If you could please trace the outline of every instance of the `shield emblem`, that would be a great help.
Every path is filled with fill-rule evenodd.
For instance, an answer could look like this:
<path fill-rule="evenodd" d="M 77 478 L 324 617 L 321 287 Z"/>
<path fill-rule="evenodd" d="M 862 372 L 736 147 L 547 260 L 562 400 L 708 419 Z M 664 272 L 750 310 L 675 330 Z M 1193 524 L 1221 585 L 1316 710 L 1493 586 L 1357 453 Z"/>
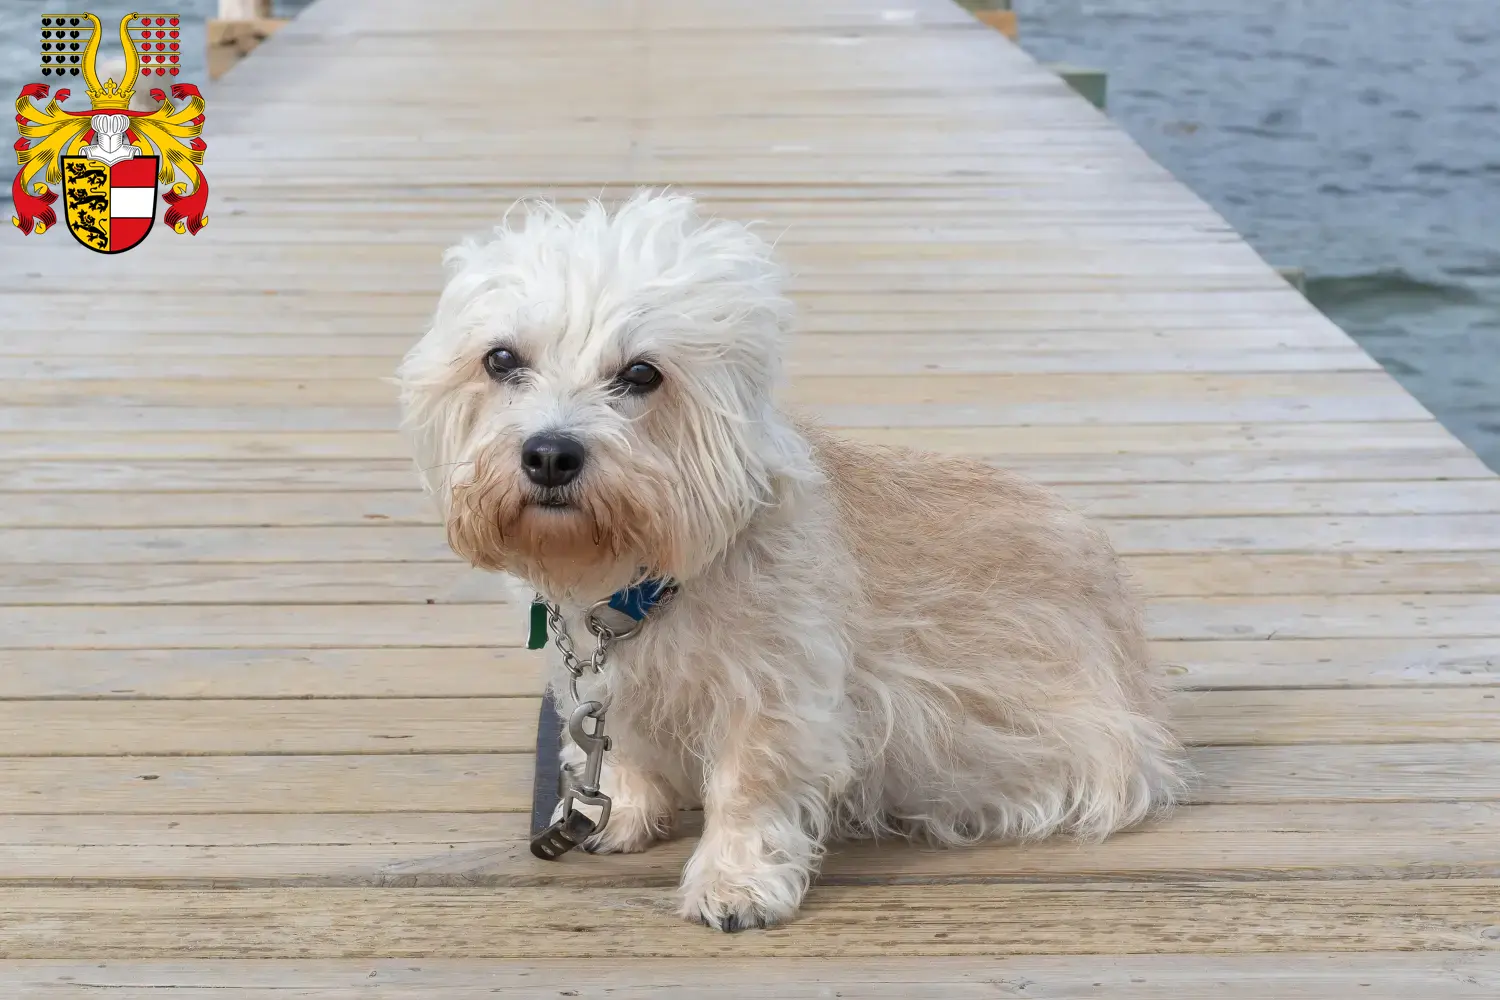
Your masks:
<path fill-rule="evenodd" d="M 155 220 L 159 156 L 137 156 L 111 164 L 88 156 L 63 156 L 62 161 L 64 195 L 68 229 L 81 244 L 97 252 L 111 254 L 129 250 L 144 241 Z"/>

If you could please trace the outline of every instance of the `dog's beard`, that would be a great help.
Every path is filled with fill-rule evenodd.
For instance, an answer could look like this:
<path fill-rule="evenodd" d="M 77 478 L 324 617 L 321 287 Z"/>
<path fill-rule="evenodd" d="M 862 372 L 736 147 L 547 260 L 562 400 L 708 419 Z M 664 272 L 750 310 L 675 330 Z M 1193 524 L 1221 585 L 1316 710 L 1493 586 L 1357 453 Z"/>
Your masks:
<path fill-rule="evenodd" d="M 654 478 L 636 469 L 627 481 L 593 469 L 578 482 L 559 490 L 541 490 L 526 481 L 518 468 L 487 455 L 471 462 L 472 476 L 452 487 L 447 520 L 448 541 L 453 550 L 478 568 L 512 573 L 551 595 L 601 596 L 630 583 L 643 571 L 652 576 L 673 576 L 681 572 L 684 554 L 681 533 L 673 528 L 669 501 L 649 488 Z"/>

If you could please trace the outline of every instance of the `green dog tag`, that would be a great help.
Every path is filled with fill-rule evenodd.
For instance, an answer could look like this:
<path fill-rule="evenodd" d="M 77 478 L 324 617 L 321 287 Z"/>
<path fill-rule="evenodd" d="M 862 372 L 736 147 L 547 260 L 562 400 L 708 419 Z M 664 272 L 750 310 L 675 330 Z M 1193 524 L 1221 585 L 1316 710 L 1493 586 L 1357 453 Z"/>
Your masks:
<path fill-rule="evenodd" d="M 548 642 L 547 617 L 547 608 L 545 603 L 541 601 L 534 601 L 531 606 L 530 631 L 527 649 L 534 650 L 545 648 Z"/>

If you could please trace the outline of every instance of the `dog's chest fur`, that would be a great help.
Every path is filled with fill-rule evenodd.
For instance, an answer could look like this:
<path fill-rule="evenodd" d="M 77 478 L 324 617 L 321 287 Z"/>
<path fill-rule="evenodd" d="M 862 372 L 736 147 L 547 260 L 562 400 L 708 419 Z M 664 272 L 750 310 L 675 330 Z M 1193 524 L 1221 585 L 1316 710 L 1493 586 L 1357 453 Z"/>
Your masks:
<path fill-rule="evenodd" d="M 677 773 L 688 788 L 700 787 L 699 761 L 765 714 L 791 703 L 829 719 L 845 709 L 845 688 L 857 641 L 850 631 L 859 602 L 853 560 L 841 538 L 833 510 L 820 488 L 802 487 L 779 506 L 762 511 L 722 560 L 688 583 L 647 617 L 636 636 L 611 645 L 603 675 L 586 675 L 579 683 L 580 696 L 609 701 L 608 730 L 621 754 L 649 755 L 655 765 Z M 593 649 L 582 605 L 562 607 L 568 630 L 582 654 Z M 551 648 L 552 684 L 565 711 L 571 707 L 567 674 L 555 649 Z"/>

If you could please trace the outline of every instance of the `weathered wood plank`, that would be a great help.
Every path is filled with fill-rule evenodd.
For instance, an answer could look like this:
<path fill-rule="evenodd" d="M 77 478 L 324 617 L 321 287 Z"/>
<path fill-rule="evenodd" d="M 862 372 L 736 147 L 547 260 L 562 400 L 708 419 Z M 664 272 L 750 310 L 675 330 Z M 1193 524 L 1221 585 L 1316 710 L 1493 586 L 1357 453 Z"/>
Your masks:
<path fill-rule="evenodd" d="M 1500 956 L 1487 952 L 1384 952 L 1359 954 L 1159 955 L 950 957 L 938 963 L 926 958 L 698 960 L 690 959 L 613 959 L 599 970 L 575 960 L 342 960 L 24 961 L 0 962 L 0 987 L 42 998 L 74 996 L 81 985 L 106 991 L 117 1000 L 155 1000 L 163 991 L 198 1000 L 233 990 L 237 1000 L 352 1000 L 379 988 L 418 1000 L 478 1000 L 482 998 L 533 998 L 544 988 L 590 1000 L 640 1000 L 665 996 L 718 997 L 732 995 L 743 1000 L 820 1000 L 833 994 L 879 1000 L 904 1000 L 931 990 L 950 1000 L 990 1000 L 998 990 L 1020 990 L 1044 1000 L 1174 1000 L 1186 996 L 1211 995 L 1222 1000 L 1317 1000 L 1356 995 L 1366 1000 L 1406 1000 L 1417 995 L 1434 1000 L 1487 1000 L 1500 986 Z"/>
<path fill-rule="evenodd" d="M 525 604 L 497 605 L 483 610 L 459 604 L 383 605 L 129 605 L 0 606 L 0 649 L 111 649 L 241 647 L 245 648 L 426 646 L 434 648 L 520 645 L 524 640 Z M 1355 639 L 1500 635 L 1500 616 L 1494 612 L 1500 596 L 1481 594 L 1447 594 L 1274 598 L 1165 599 L 1147 607 L 1149 632 L 1156 639 L 1318 638 Z"/>
<path fill-rule="evenodd" d="M 0 576 L 0 604 L 19 605 L 198 604 L 491 603 L 526 597 L 513 592 L 503 577 L 471 569 L 454 557 L 440 561 L 247 563 L 201 562 L 71 564 L 11 563 Z M 1500 590 L 1500 552 L 1209 553 L 1190 552 L 1165 555 L 1125 553 L 1123 559 L 1138 589 L 1148 597 L 1209 597 L 1225 595 L 1348 595 L 1473 593 L 1486 596 Z"/>
<path fill-rule="evenodd" d="M 1147 610 L 1150 631 L 1155 637 L 1167 639 L 1232 639 L 1414 637 L 1488 637 L 1500 635 L 1500 594 L 1449 594 L 1441 595 L 1372 595 L 1181 598 L 1162 598 L 1150 603 Z"/>
<path fill-rule="evenodd" d="M 6 670 L 0 672 L 0 698 L 208 698 L 231 699 L 290 697 L 306 698 L 499 697 L 539 694 L 542 686 L 542 654 L 515 647 L 474 648 L 336 648 L 73 650 L 6 650 Z"/>
<path fill-rule="evenodd" d="M 1066 499 L 1096 518 L 1146 517 L 1156 518 L 1241 517 L 1268 515 L 1343 516 L 1438 515 L 1500 512 L 1500 478 L 1459 481 L 1401 482 L 1307 482 L 1265 483 L 1252 490 L 1214 483 L 1180 484 L 1064 484 L 1057 487 Z"/>
<path fill-rule="evenodd" d="M 1198 800 L 1229 803 L 1310 802 L 1372 802 L 1423 799 L 1483 800 L 1500 797 L 1500 743 L 1456 743 L 1452 744 L 1379 745 L 1361 746 L 1202 748 L 1193 753 L 1191 761 L 1199 773 L 1200 789 L 1193 794 Z"/>
<path fill-rule="evenodd" d="M 528 754 L 348 754 L 312 756 L 261 755 L 206 757 L 74 757 L 0 758 L 0 814 L 456 812 L 528 811 L 531 804 L 532 757 Z M 1474 802 L 1500 799 L 1500 742 L 1194 748 L 1188 757 L 1199 776 L 1186 801 L 1199 804 L 1344 803 L 1448 800 Z"/>
<path fill-rule="evenodd" d="M 1235 518 L 1131 519 L 1109 522 L 1110 535 L 1122 550 L 1132 552 L 1244 551 L 1492 551 L 1500 546 L 1500 515 L 1478 514 L 1474 515 L 1396 516 L 1284 516 Z"/>
<path fill-rule="evenodd" d="M 485 647 L 265 648 L 24 649 L 6 651 L 7 670 L 0 673 L 0 698 L 420 698 L 507 697 L 541 692 L 541 655 L 516 646 Z M 1157 641 L 1152 652 L 1170 681 L 1182 688 L 1277 688 L 1414 687 L 1500 685 L 1500 638 L 1441 638 L 1417 639 L 1317 639 Z M 506 618 L 506 628 L 519 630 L 522 623 Z"/>
<path fill-rule="evenodd" d="M 107 757 L 0 758 L 0 813 L 179 813 L 218 814 L 246 813 L 520 811 L 529 809 L 533 757 L 529 754 L 513 754 L 333 756 Z"/>
<path fill-rule="evenodd" d="M 1415 639 L 1355 639 L 1197 640 L 1154 643 L 1153 655 L 1180 687 L 1255 687 L 1428 686 L 1448 684 L 1500 684 L 1500 642 L 1493 638 L 1462 638 L 1438 637 Z"/>
<path fill-rule="evenodd" d="M 867 355 L 853 346 L 806 357 L 793 350 L 786 361 L 790 375 L 814 374 L 864 376 L 949 372 L 973 374 L 1148 373 L 1175 371 L 1233 373 L 1296 371 L 1354 372 L 1374 370 L 1378 365 L 1358 348 L 1284 349 L 1245 351 L 1212 348 L 1169 350 L 1009 353 L 933 349 L 917 354 L 901 352 Z M 324 378 L 383 378 L 392 375 L 395 358 L 363 356 L 316 364 L 302 358 L 269 356 L 222 358 L 172 355 L 168 357 L 0 357 L 0 379 L 45 378 L 86 382 L 93 379 L 192 378 L 282 379 L 296 383 L 314 383 Z"/>
<path fill-rule="evenodd" d="M 59 572 L 70 564 L 92 565 L 196 562 L 267 563 L 352 562 L 451 562 L 454 558 L 443 533 L 436 525 L 401 523 L 409 518 L 381 515 L 367 504 L 357 524 L 282 527 L 269 520 L 247 525 L 216 527 L 85 528 L 0 528 L 0 563 L 47 564 Z M 1467 552 L 1481 563 L 1500 548 L 1500 513 L 1432 516 L 1273 517 L 1101 520 L 1116 548 L 1124 555 L 1236 552 L 1302 553 Z M 253 509 L 255 498 L 245 498 L 245 508 Z M 360 504 L 356 493 L 349 506 Z"/>
<path fill-rule="evenodd" d="M 319 367 L 338 366 L 336 359 L 380 357 L 393 367 L 412 344 L 412 334 L 379 334 L 355 338 L 334 333 L 301 337 L 204 335 L 81 331 L 63 342 L 40 331 L 13 335 L 0 348 L 0 357 L 37 358 L 88 357 L 123 352 L 140 357 L 223 357 L 232 368 L 233 359 L 263 355 L 302 358 Z M 1348 338 L 1337 328 L 1323 323 L 1261 329 L 1203 329 L 1126 331 L 1104 334 L 1095 331 L 1011 332 L 971 332 L 937 329 L 923 332 L 924 355 L 930 347 L 938 358 L 958 353 L 1089 353 L 1134 350 L 1242 349 L 1248 351 L 1348 349 Z M 874 357 L 899 354 L 910 347 L 910 339 L 904 334 L 872 334 L 861 328 L 838 330 L 800 330 L 795 337 L 797 349 L 811 360 L 824 352 L 840 357 L 854 351 Z M 903 267 L 910 266 L 914 248 L 902 249 Z M 940 267 L 950 271 L 963 262 L 947 260 Z M 1391 400 L 1411 399 L 1393 391 L 1385 394 Z"/>
<path fill-rule="evenodd" d="M 1319 523 L 1313 517 L 1475 514 L 1500 514 L 1500 478 L 1425 482 L 1306 482 L 1266 483 L 1253 490 L 1218 483 L 1056 484 L 1055 489 L 1077 508 L 1099 519 L 1140 518 L 1209 518 L 1300 515 L 1302 524 Z M 79 493 L 15 493 L 4 496 L 0 527 L 331 526 L 381 524 L 438 524 L 436 506 L 413 486 L 405 490 L 339 492 L 262 492 L 248 498 L 236 492 L 114 492 L 105 504 L 97 496 Z"/>
<path fill-rule="evenodd" d="M 438 698 L 323 700 L 173 700 L 0 701 L 0 756 L 87 757 L 150 755 L 219 756 L 241 754 L 319 755 L 323 754 L 490 753 L 525 753 L 533 749 L 539 699 L 532 697 Z"/>
<path fill-rule="evenodd" d="M 642 854 L 573 858 L 562 864 L 538 864 L 527 848 L 529 816 L 518 813 L 377 814 L 8 816 L 0 839 L 0 884 L 35 883 L 44 879 L 103 885 L 189 886 L 210 881 L 219 886 L 671 886 L 695 844 L 701 817 L 686 812 L 680 817 L 681 835 Z M 991 843 L 963 849 L 929 850 L 893 842 L 835 844 L 823 863 L 819 881 L 824 885 L 904 883 L 962 878 L 1045 882 L 1103 878 L 1180 880 L 1210 877 L 1238 880 L 1446 877 L 1459 871 L 1468 876 L 1495 877 L 1500 870 L 1500 809 L 1494 802 L 1185 807 L 1172 817 L 1085 847 L 1062 837 L 1030 845 Z"/>
<path fill-rule="evenodd" d="M 1017 455 L 1174 454 L 1204 450 L 1294 452 L 1344 448 L 1352 450 L 1466 450 L 1438 424 L 1413 421 L 1350 423 L 1231 425 L 1014 426 L 908 427 L 891 420 L 892 426 L 838 428 L 848 437 L 874 443 L 996 460 Z M 396 459 L 408 456 L 409 447 L 391 432 L 231 431 L 185 431 L 0 433 L 0 453 L 15 459 L 194 459 L 249 458 Z"/>
<path fill-rule="evenodd" d="M 1052 411 L 1069 422 L 1088 422 L 1090 404 L 1145 408 L 1169 406 L 1269 406 L 1306 408 L 1304 421 L 1328 419 L 1338 406 L 1389 405 L 1395 408 L 1388 416 L 1359 419 L 1405 419 L 1412 413 L 1412 401 L 1387 374 L 1382 372 L 1241 374 L 1192 373 L 1007 375 L 930 374 L 837 378 L 810 373 L 791 381 L 784 394 L 788 402 L 798 406 L 870 404 L 873 399 L 892 404 L 1005 405 L 1018 414 L 1040 417 Z M 313 383 L 225 378 L 173 380 L 154 374 L 138 380 L 91 380 L 89 402 L 113 408 L 281 408 L 295 398 L 313 420 L 322 408 L 374 410 L 394 416 L 395 386 L 364 378 L 325 378 Z M 50 408 L 61 417 L 79 410 L 77 387 L 66 381 L 0 380 L 0 398 L 12 407 L 29 406 Z M 306 333 L 239 334 L 253 343 L 299 341 Z M 850 336 L 867 329 L 876 317 L 863 315 L 838 322 Z M 341 340 L 360 342 L 352 330 L 335 335 Z M 409 346 L 410 331 L 400 332 Z M 1037 332 L 1050 336 L 1050 326 Z"/>
<path fill-rule="evenodd" d="M 918 427 L 1125 424 L 1369 422 L 1425 421 L 1428 414 L 1408 396 L 1326 396 L 1291 398 L 1272 397 L 1237 400 L 1076 400 L 1034 403 L 1001 402 L 975 403 L 946 402 L 831 404 L 816 401 L 796 404 L 804 414 L 822 424 L 848 428 L 902 426 Z M 269 406 L 250 407 L 137 405 L 127 400 L 120 405 L 99 408 L 34 405 L 0 408 L 0 432 L 77 432 L 106 426 L 140 432 L 285 432 L 290 430 L 328 432 L 390 432 L 399 420 L 392 408 L 375 405 L 344 407 L 328 405 L 322 392 L 303 390 L 311 404 L 294 410 Z M 203 393 L 231 380 L 203 379 Z M 345 395 L 344 382 L 335 382 L 334 396 Z M 89 396 L 97 401 L 103 394 L 90 390 Z"/>
<path fill-rule="evenodd" d="M 1500 559 L 1495 552 L 1374 552 L 1293 554 L 1277 553 L 1197 552 L 1173 554 L 1127 554 L 1124 559 L 1138 587 L 1149 596 L 1174 596 L 1240 594 L 1318 594 L 1327 595 L 1350 594 L 1472 592 L 1492 593 L 1500 591 Z"/>
<path fill-rule="evenodd" d="M 711 934 L 672 915 L 672 894 L 667 889 L 246 889 L 233 892 L 53 888 L 0 890 L 0 910 L 24 917 L 0 924 L 0 950 L 14 958 L 63 958 L 83 952 L 102 958 L 223 957 L 572 957 L 585 947 L 600 956 L 797 956 L 1017 954 L 1083 954 L 1173 951 L 1195 953 L 1412 949 L 1462 951 L 1500 948 L 1489 935 L 1500 880 L 1452 879 L 1436 882 L 1103 883 L 1088 885 L 981 884 L 957 886 L 825 886 L 810 892 L 800 919 L 789 927 L 742 935 Z M 972 918 L 956 925 L 950 914 L 961 911 Z"/>
<path fill-rule="evenodd" d="M 92 699 L 88 700 L 0 701 L 0 757 L 91 757 L 145 755 L 223 756 L 238 754 L 291 755 L 527 752 L 535 747 L 537 697 L 353 699 L 165 700 Z M 1500 693 L 1492 687 L 1323 689 L 1194 691 L 1178 694 L 1172 701 L 1177 730 L 1188 744 L 1228 746 L 1428 742 L 1500 740 Z"/>
<path fill-rule="evenodd" d="M 1473 453 L 1446 445 L 1435 449 L 1398 448 L 1369 451 L 1269 452 L 1204 451 L 1170 455 L 1148 454 L 1088 455 L 1008 455 L 998 464 L 1046 483 L 1254 483 L 1361 480 L 1401 482 L 1441 479 L 1490 480 L 1494 475 Z M 9 462 L 0 458 L 0 493 L 80 491 L 92 492 L 161 490 L 164 482 L 184 491 L 229 490 L 240 492 L 325 491 L 330 489 L 392 491 L 412 488 L 417 478 L 409 459 L 322 460 L 238 459 L 213 458 L 197 460 L 86 460 Z"/>

